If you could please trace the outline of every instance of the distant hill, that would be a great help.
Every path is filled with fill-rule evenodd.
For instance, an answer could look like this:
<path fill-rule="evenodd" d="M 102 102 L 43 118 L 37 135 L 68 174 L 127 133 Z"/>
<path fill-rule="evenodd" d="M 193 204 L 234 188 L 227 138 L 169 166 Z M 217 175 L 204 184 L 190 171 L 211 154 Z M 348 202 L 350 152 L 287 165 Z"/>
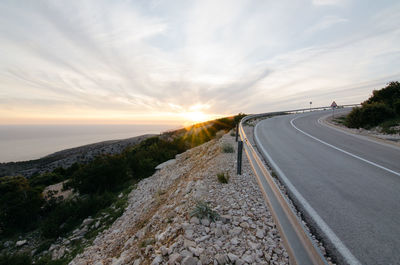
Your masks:
<path fill-rule="evenodd" d="M 41 174 L 45 172 L 50 172 L 59 167 L 68 168 L 75 163 L 80 163 L 85 164 L 91 161 L 97 156 L 105 154 L 113 155 L 122 153 L 126 148 L 134 146 L 151 137 L 158 136 L 153 134 L 144 135 L 126 139 L 105 141 L 73 148 L 63 150 L 46 156 L 39 159 L 17 162 L 0 163 L 0 177 L 8 176 L 21 175 L 26 177 L 30 177 L 35 174 Z M 243 113 L 233 117 L 227 117 L 196 124 L 179 129 L 165 132 L 159 135 L 161 140 L 171 141 L 174 139 L 182 137 L 186 144 L 188 149 L 211 139 L 217 131 L 224 129 L 237 123 L 243 117 Z"/>
<path fill-rule="evenodd" d="M 59 151 L 39 159 L 17 162 L 0 163 L 0 177 L 11 175 L 22 175 L 26 177 L 30 177 L 34 174 L 55 170 L 53 169 L 60 167 L 67 168 L 76 163 L 86 163 L 93 160 L 97 156 L 103 154 L 119 154 L 128 147 L 136 145 L 144 140 L 154 136 L 154 134 L 148 134 L 140 136 L 125 139 L 105 141 Z"/>

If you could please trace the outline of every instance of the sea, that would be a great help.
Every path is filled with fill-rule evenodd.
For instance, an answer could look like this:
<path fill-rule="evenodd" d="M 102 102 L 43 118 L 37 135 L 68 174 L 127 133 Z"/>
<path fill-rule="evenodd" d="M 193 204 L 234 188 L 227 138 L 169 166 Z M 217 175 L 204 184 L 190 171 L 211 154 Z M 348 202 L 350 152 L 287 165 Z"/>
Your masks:
<path fill-rule="evenodd" d="M 159 124 L 157 125 L 130 125 L 116 125 L 111 125 L 0 125 L 0 162 L 13 162 L 37 159 L 61 150 L 98 142 L 110 140 L 124 139 L 146 134 L 158 134 L 170 130 L 177 129 L 180 127 L 176 125 Z"/>

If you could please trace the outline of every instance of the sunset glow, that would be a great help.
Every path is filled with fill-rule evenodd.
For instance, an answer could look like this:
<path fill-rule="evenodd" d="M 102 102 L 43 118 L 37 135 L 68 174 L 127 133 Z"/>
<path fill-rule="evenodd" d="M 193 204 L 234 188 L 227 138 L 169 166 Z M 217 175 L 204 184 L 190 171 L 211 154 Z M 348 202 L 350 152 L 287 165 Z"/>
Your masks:
<path fill-rule="evenodd" d="M 164 122 L 178 124 L 197 122 L 238 113 L 257 113 L 307 107 L 311 100 L 314 106 L 328 106 L 334 100 L 339 104 L 359 103 L 370 95 L 372 90 L 384 87 L 388 82 L 400 79 L 399 23 L 400 5 L 398 1 L 376 1 L 368 4 L 360 0 L 350 1 L 346 0 L 218 1 L 119 1 L 94 0 L 80 1 L 6 1 L 0 1 L 0 48 L 2 55 L 0 62 L 0 124 L 71 123 L 153 123 Z"/>
<path fill-rule="evenodd" d="M 185 118 L 185 119 L 194 123 L 208 121 L 206 120 L 212 119 L 209 116 L 202 112 L 198 111 L 194 112 L 188 112 L 183 114 L 183 115 Z"/>

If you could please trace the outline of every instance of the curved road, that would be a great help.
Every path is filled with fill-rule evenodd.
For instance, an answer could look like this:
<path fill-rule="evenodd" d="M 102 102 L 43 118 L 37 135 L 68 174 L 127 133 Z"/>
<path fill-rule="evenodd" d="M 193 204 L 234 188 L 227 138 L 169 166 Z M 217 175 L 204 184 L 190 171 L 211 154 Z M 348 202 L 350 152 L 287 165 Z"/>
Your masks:
<path fill-rule="evenodd" d="M 330 113 L 325 111 L 294 115 L 278 116 L 264 120 L 257 124 L 255 131 L 261 145 L 259 149 L 267 153 L 262 155 L 269 157 L 278 168 L 278 172 L 292 184 L 309 206 L 315 211 L 318 218 L 326 225 L 325 229 L 328 235 L 337 240 L 337 246 L 341 246 L 346 250 L 347 262 L 354 264 L 400 264 L 400 148 L 381 144 L 335 130 L 318 122 L 321 117 Z"/>

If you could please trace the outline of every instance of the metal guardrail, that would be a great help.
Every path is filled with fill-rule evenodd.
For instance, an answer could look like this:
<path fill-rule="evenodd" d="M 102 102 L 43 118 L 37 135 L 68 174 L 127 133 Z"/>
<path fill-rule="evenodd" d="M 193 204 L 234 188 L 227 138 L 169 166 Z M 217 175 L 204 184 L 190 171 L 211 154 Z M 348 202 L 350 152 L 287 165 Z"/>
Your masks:
<path fill-rule="evenodd" d="M 244 123 L 251 119 L 268 116 L 272 116 L 287 113 L 296 113 L 332 109 L 331 107 L 317 107 L 312 108 L 257 114 L 244 117 L 239 124 L 238 129 L 243 146 L 250 163 L 257 178 L 257 180 L 262 191 L 266 202 L 276 222 L 277 227 L 283 240 L 284 244 L 289 255 L 289 260 L 290 264 L 304 265 L 319 264 L 328 264 L 318 248 L 313 242 L 303 226 L 301 221 L 297 216 L 289 205 L 285 197 L 271 176 L 263 162 L 260 158 L 247 137 L 243 127 Z M 339 107 L 350 107 L 359 106 L 359 104 L 353 104 L 349 105 L 343 105 Z M 237 163 L 241 166 L 241 160 Z M 238 174 L 241 173 L 238 166 Z M 238 159 L 239 161 L 239 152 Z"/>

